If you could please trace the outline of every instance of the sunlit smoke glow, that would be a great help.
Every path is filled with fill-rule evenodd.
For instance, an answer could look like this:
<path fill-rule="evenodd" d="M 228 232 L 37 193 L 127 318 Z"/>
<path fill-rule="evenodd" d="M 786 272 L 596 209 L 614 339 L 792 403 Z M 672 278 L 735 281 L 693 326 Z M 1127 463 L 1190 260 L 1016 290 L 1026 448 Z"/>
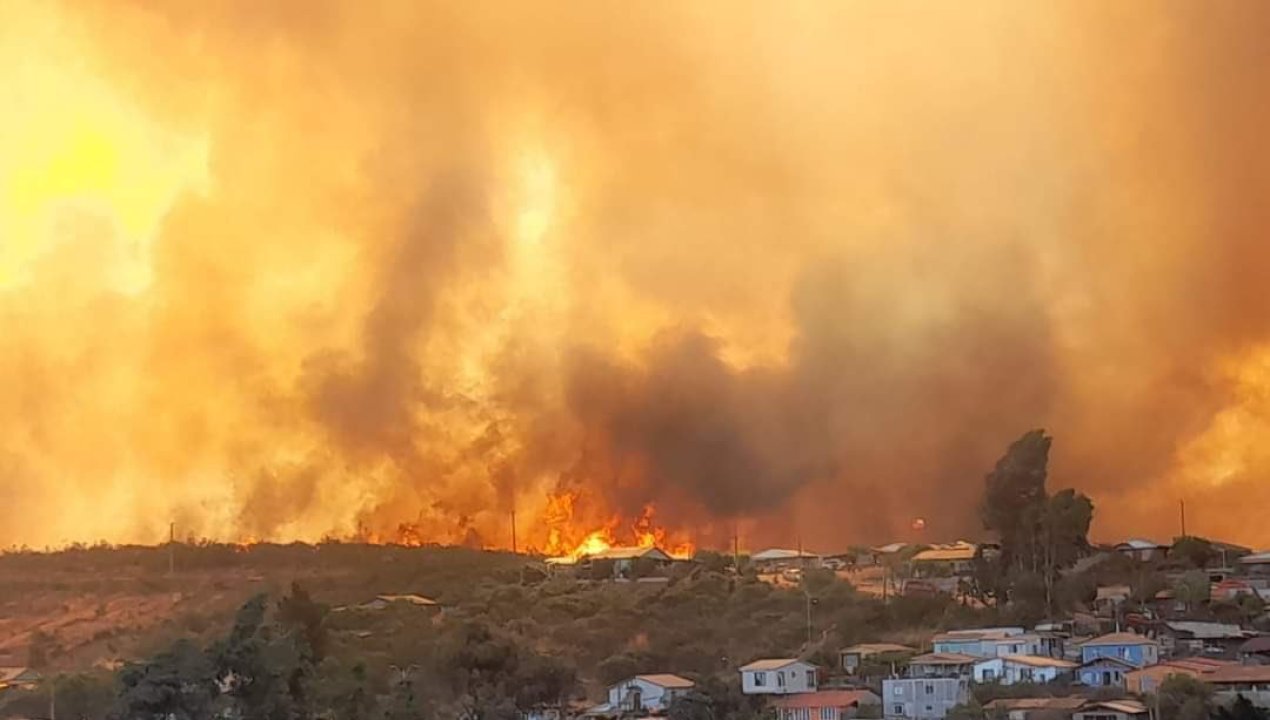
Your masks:
<path fill-rule="evenodd" d="M 1094 496 L 1098 537 L 1176 534 L 1175 502 L 1185 498 L 1195 531 L 1249 544 L 1270 544 L 1270 531 L 1251 519 L 1267 503 L 1270 315 L 1270 157 L 1265 4 L 1250 1 L 1194 8 L 1179 4 L 862 3 L 633 5 L 612 2 L 471 5 L 385 0 L 367 8 L 333 0 L 294 4 L 12 0 L 0 25 L 0 76 L 10 100 L 0 125 L 0 546 L 164 540 L 173 521 L 180 535 L 241 541 L 337 538 L 509 548 L 515 514 L 519 547 L 570 556 L 606 545 L 655 545 L 674 553 L 731 543 L 830 546 L 901 539 L 920 517 L 931 541 L 976 536 L 981 476 L 1019 433 L 1043 426 L 1056 437 L 1051 478 Z"/>

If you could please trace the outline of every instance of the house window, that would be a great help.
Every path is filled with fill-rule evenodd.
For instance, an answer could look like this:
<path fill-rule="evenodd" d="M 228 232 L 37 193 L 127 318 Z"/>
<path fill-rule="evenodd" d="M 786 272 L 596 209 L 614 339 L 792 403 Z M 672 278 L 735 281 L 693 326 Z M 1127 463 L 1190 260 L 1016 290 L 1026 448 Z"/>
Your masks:
<path fill-rule="evenodd" d="M 905 710 L 904 705 L 900 704 L 894 704 L 893 707 L 893 714 L 898 716 L 902 716 L 905 714 Z"/>
<path fill-rule="evenodd" d="M 929 695 L 933 695 L 935 692 L 935 686 L 928 682 L 925 686 L 925 694 Z"/>
<path fill-rule="evenodd" d="M 897 696 L 902 696 L 904 693 L 903 686 L 897 683 L 893 687 L 893 695 Z"/>
<path fill-rule="evenodd" d="M 785 675 L 783 671 L 778 671 L 776 676 L 777 680 L 777 687 L 785 687 Z"/>
<path fill-rule="evenodd" d="M 755 672 L 754 675 L 754 682 L 755 686 L 765 686 L 766 682 L 766 672 Z"/>
<path fill-rule="evenodd" d="M 816 676 L 816 672 L 813 670 L 807 670 L 806 673 L 806 680 L 807 686 L 812 688 L 816 687 L 817 680 Z"/>
<path fill-rule="evenodd" d="M 995 670 L 990 668 L 988 668 L 983 671 L 983 679 L 986 681 L 991 681 L 995 679 L 996 675 Z"/>

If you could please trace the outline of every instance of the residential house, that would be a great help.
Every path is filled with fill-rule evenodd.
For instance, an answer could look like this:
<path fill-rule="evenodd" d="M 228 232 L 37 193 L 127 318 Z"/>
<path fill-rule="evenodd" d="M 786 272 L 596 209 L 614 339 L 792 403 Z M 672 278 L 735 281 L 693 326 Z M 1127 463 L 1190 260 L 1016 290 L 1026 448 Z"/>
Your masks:
<path fill-rule="evenodd" d="M 611 547 L 605 550 L 585 555 L 578 559 L 577 564 L 580 572 L 593 578 L 600 576 L 621 580 L 635 579 L 638 575 L 637 566 L 643 566 L 655 570 L 663 570 L 678 561 L 661 549 L 653 546 L 639 547 Z"/>
<path fill-rule="evenodd" d="M 1270 636 L 1259 636 L 1246 641 L 1239 648 L 1237 654 L 1239 661 L 1246 665 L 1270 665 Z"/>
<path fill-rule="evenodd" d="M 1094 602 L 1094 609 L 1096 614 L 1103 617 L 1116 617 L 1121 606 L 1130 599 L 1133 590 L 1127 585 L 1112 585 L 1110 586 L 1099 586 L 1096 590 L 1096 596 Z"/>
<path fill-rule="evenodd" d="M 742 689 L 745 694 L 756 695 L 783 695 L 815 691 L 817 687 L 817 671 L 815 665 L 793 658 L 757 660 L 741 667 Z"/>
<path fill-rule="evenodd" d="M 1004 685 L 1020 683 L 1047 683 L 1072 674 L 1079 664 L 1070 661 L 1044 656 L 1009 655 L 1000 657 L 983 659 L 976 663 L 973 670 L 975 683 L 998 683 Z"/>
<path fill-rule="evenodd" d="M 1226 661 L 1198 657 L 1173 660 L 1127 672 L 1124 677 L 1125 687 L 1128 692 L 1138 695 L 1154 693 L 1169 676 L 1182 675 L 1203 679 L 1205 675 L 1232 664 Z"/>
<path fill-rule="evenodd" d="M 884 679 L 883 684 L 883 717 L 893 720 L 942 720 L 953 706 L 968 702 L 970 682 L 973 678 L 974 664 L 982 658 L 956 653 L 932 653 L 913 657 L 903 677 Z"/>
<path fill-rule="evenodd" d="M 1080 645 L 1082 664 L 1099 658 L 1112 657 L 1125 661 L 1136 667 L 1156 664 L 1159 660 L 1160 646 L 1158 642 L 1145 636 L 1127 632 L 1115 632 L 1088 640 Z"/>
<path fill-rule="evenodd" d="M 1262 665 L 1253 666 L 1231 665 L 1204 676 L 1204 681 L 1214 688 L 1214 699 L 1222 703 L 1232 702 L 1241 694 L 1259 708 L 1270 708 L 1270 666 Z"/>
<path fill-rule="evenodd" d="M 674 701 L 688 692 L 694 687 L 694 682 L 673 674 L 645 674 L 628 678 L 609 687 L 606 702 L 588 709 L 583 717 L 600 718 L 612 718 L 634 713 L 653 714 L 666 712 Z"/>
<path fill-rule="evenodd" d="M 782 570 L 798 568 L 800 569 L 822 567 L 823 559 L 821 555 L 800 549 L 792 549 L 771 548 L 750 555 L 750 563 L 760 572 L 777 572 Z"/>
<path fill-rule="evenodd" d="M 1270 576 L 1270 551 L 1246 555 L 1240 558 L 1238 563 L 1241 570 L 1248 575 L 1260 577 Z"/>
<path fill-rule="evenodd" d="M 1045 697 L 1043 698 L 1002 698 L 991 701 L 984 706 L 990 717 L 1003 717 L 1007 720 L 1063 720 L 1084 706 L 1087 701 L 1082 697 Z"/>
<path fill-rule="evenodd" d="M 1103 656 L 1082 663 L 1077 671 L 1076 676 L 1079 682 L 1085 685 L 1095 687 L 1124 687 L 1126 675 L 1139 667 L 1130 662 L 1113 656 Z"/>
<path fill-rule="evenodd" d="M 825 690 L 781 696 L 770 701 L 768 706 L 776 720 L 847 720 L 856 716 L 861 706 L 868 705 L 877 705 L 881 702 L 877 694 L 867 689 L 851 689 L 847 690 Z"/>
<path fill-rule="evenodd" d="M 1160 624 L 1156 629 L 1156 635 L 1160 641 L 1162 653 L 1169 656 L 1188 656 L 1203 655 L 1235 659 L 1239 649 L 1248 639 L 1259 634 L 1255 632 L 1244 630 L 1239 625 L 1210 622 L 1188 621 L 1168 621 Z"/>
<path fill-rule="evenodd" d="M 0 692 L 12 689 L 32 689 L 43 679 L 40 673 L 28 667 L 0 667 Z"/>
<path fill-rule="evenodd" d="M 936 545 L 919 552 L 911 559 L 914 576 L 919 578 L 961 576 L 968 575 L 973 570 L 973 562 L 978 553 L 978 546 L 964 541 L 958 541 L 950 544 Z"/>
<path fill-rule="evenodd" d="M 1119 553 L 1130 558 L 1143 562 L 1163 559 L 1167 554 L 1169 546 L 1141 538 L 1128 540 L 1115 546 L 1115 550 Z"/>
<path fill-rule="evenodd" d="M 870 662 L 887 662 L 893 659 L 898 660 L 916 654 L 916 650 L 908 646 L 891 643 L 866 643 L 851 646 L 841 650 L 839 654 L 841 669 L 849 674 L 854 674 L 861 665 Z"/>
<path fill-rule="evenodd" d="M 937 653 L 957 653 L 986 658 L 1010 655 L 1045 655 L 1054 649 L 1053 641 L 1042 641 L 1041 635 L 1026 632 L 1022 627 L 998 627 L 978 629 L 953 631 L 937 634 L 932 641 L 933 651 Z"/>
<path fill-rule="evenodd" d="M 1149 709 L 1142 703 L 1135 700 L 1124 699 L 1092 702 L 1088 703 L 1072 715 L 1072 720 L 1146 720 L 1149 716 Z"/>

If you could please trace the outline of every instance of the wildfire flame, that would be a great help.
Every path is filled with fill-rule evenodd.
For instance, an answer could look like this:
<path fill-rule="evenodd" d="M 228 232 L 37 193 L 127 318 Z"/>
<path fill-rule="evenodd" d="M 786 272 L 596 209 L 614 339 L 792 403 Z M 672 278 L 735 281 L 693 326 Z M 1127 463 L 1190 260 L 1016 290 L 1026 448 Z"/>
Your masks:
<path fill-rule="evenodd" d="M 626 529 L 630 532 L 621 535 L 622 517 L 614 515 L 598 528 L 583 532 L 584 523 L 575 520 L 575 511 L 580 495 L 572 490 L 549 496 L 544 520 L 548 527 L 548 536 L 544 551 L 548 555 L 569 557 L 575 559 L 596 554 L 617 546 L 656 547 L 675 558 L 688 559 L 695 553 L 695 545 L 691 539 L 681 534 L 673 535 L 654 522 L 655 508 L 652 503 L 645 505 L 639 517 Z"/>

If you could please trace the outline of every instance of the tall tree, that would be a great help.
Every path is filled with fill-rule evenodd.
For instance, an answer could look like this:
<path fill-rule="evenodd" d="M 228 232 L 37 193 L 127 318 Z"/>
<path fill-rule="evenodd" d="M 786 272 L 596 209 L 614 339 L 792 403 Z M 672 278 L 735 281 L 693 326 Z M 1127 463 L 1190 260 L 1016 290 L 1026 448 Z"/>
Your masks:
<path fill-rule="evenodd" d="M 1033 430 L 1014 442 L 986 478 L 981 514 L 986 529 L 997 532 L 1001 545 L 1000 557 L 994 560 L 980 559 L 976 564 L 972 587 L 978 597 L 999 600 L 1005 597 L 1032 605 L 1029 615 L 1055 611 L 1055 586 L 1061 569 L 1072 565 L 1088 548 L 1087 534 L 1092 520 L 1093 506 L 1088 497 L 1067 488 L 1050 498 L 1046 489 L 1048 455 L 1053 440 L 1041 430 Z"/>
<path fill-rule="evenodd" d="M 1002 564 L 1007 568 L 1038 570 L 1038 547 L 1041 535 L 1042 512 L 1046 498 L 1047 463 L 1052 440 L 1043 430 L 1032 430 L 1013 443 L 985 479 L 985 492 L 981 509 L 981 515 L 986 529 L 995 531 L 1000 538 L 1002 549 Z"/>
<path fill-rule="evenodd" d="M 116 720 L 204 720 L 213 716 L 218 690 L 215 680 L 214 669 L 202 651 L 187 641 L 179 641 L 169 650 L 142 664 L 126 666 L 120 673 L 121 690 L 110 717 Z"/>

